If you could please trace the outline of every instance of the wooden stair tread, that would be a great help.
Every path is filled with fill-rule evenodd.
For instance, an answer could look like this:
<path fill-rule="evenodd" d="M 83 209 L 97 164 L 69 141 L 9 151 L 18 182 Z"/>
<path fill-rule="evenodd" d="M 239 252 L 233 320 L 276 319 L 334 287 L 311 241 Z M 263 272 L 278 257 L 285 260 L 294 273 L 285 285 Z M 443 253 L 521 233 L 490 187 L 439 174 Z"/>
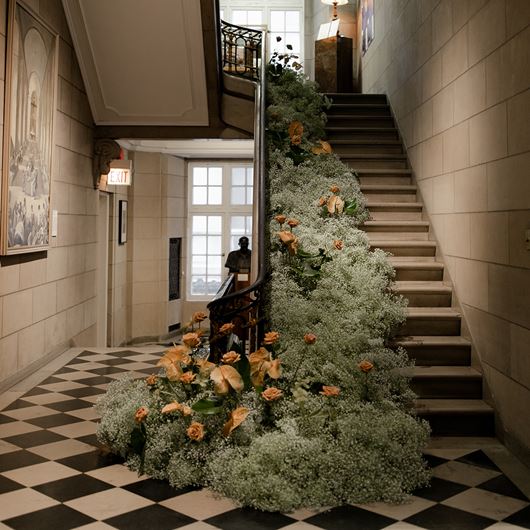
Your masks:
<path fill-rule="evenodd" d="M 452 287 L 446 284 L 442 281 L 428 281 L 420 280 L 418 281 L 412 280 L 399 281 L 395 281 L 392 290 L 398 293 L 405 292 L 429 292 L 452 293 Z"/>
<path fill-rule="evenodd" d="M 415 193 L 417 190 L 417 185 L 411 185 L 377 184 L 361 184 L 360 187 L 361 191 L 399 191 Z"/>
<path fill-rule="evenodd" d="M 366 131 L 373 132 L 378 131 L 387 132 L 391 131 L 395 132 L 398 130 L 394 127 L 372 127 L 364 126 L 360 127 L 348 126 L 349 127 L 343 126 L 326 126 L 325 129 L 326 131 L 335 132 L 350 132 L 348 131 L 357 132 L 361 132 Z"/>
<path fill-rule="evenodd" d="M 433 378 L 431 377 L 451 379 L 456 378 L 482 379 L 482 374 L 477 370 L 469 366 L 413 366 L 412 374 L 415 379 L 422 378 Z"/>
<path fill-rule="evenodd" d="M 415 399 L 415 408 L 418 414 L 445 414 L 449 413 L 472 414 L 493 414 L 493 408 L 483 400 L 479 399 Z"/>
<path fill-rule="evenodd" d="M 401 146 L 402 142 L 398 140 L 392 139 L 380 138 L 382 139 L 370 139 L 354 138 L 352 139 L 330 139 L 329 142 L 332 146 L 335 145 L 397 145 Z M 346 156 L 348 155 L 342 154 L 339 156 Z"/>
<path fill-rule="evenodd" d="M 471 345 L 470 341 L 461 336 L 424 336 L 416 335 L 418 336 L 413 336 L 398 338 L 393 341 L 393 345 L 404 347 L 426 346 L 433 347 L 439 346 L 442 347 L 452 346 L 465 347 L 470 347 Z"/>
<path fill-rule="evenodd" d="M 382 248 L 391 246 L 394 247 L 415 247 L 422 248 L 429 247 L 434 248 L 438 245 L 435 241 L 425 240 L 374 240 L 369 243 L 373 247 L 380 247 Z"/>
<path fill-rule="evenodd" d="M 382 160 L 392 159 L 407 160 L 407 154 L 397 153 L 372 153 L 368 154 L 346 153 L 341 153 L 340 156 L 341 159 L 366 159 L 370 160 L 372 159 L 377 160 L 381 159 Z"/>
<path fill-rule="evenodd" d="M 421 269 L 440 270 L 444 270 L 444 264 L 439 262 L 431 261 L 398 261 L 394 259 L 396 258 L 392 256 L 388 258 L 395 269 L 401 269 L 414 270 Z"/>
<path fill-rule="evenodd" d="M 371 227 L 383 227 L 387 226 L 392 227 L 397 227 L 402 226 L 406 229 L 408 227 L 429 227 L 430 225 L 429 221 L 415 220 L 370 220 L 365 222 L 360 226 Z"/>
<path fill-rule="evenodd" d="M 411 169 L 401 168 L 391 168 L 387 169 L 381 168 L 360 168 L 353 173 L 365 175 L 372 174 L 370 175 L 386 174 L 390 174 L 397 175 L 401 174 L 406 175 L 411 175 L 412 171 Z"/>
<path fill-rule="evenodd" d="M 369 209 L 398 209 L 402 208 L 409 209 L 423 209 L 423 203 L 417 202 L 387 202 L 371 201 L 367 201 L 365 206 Z"/>
<path fill-rule="evenodd" d="M 424 318 L 428 319 L 435 318 L 448 318 L 461 319 L 461 313 L 455 309 L 450 307 L 414 307 L 409 306 L 405 310 L 407 318 Z"/>

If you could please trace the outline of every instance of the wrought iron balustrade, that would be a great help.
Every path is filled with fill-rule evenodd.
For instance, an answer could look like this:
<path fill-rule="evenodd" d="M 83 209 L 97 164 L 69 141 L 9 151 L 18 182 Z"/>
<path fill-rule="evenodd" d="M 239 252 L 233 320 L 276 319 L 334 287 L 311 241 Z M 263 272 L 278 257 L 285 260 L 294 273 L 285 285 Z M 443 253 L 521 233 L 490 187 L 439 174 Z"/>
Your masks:
<path fill-rule="evenodd" d="M 256 81 L 260 78 L 262 43 L 265 42 L 262 37 L 262 31 L 239 26 L 222 21 L 221 22 L 222 52 L 222 68 L 224 72 L 229 74 L 244 77 Z"/>

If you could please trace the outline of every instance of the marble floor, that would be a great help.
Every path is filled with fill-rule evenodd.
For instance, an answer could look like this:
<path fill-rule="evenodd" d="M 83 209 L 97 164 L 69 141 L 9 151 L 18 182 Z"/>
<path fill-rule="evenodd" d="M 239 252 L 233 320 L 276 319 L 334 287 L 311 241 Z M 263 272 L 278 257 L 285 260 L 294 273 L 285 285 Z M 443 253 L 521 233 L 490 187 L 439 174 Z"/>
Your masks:
<path fill-rule="evenodd" d="M 315 530 L 319 529 L 334 530 L 469 530 L 492 529 L 499 530 L 530 529 L 530 471 L 518 461 L 495 439 L 449 438 L 433 439 L 425 455 L 434 471 L 431 487 L 415 492 L 408 503 L 400 505 L 377 504 L 344 506 L 327 511 L 300 510 L 289 514 L 273 514 L 238 508 L 228 499 L 216 498 L 207 490 L 175 490 L 166 483 L 130 472 L 116 456 L 104 453 L 98 446 L 95 433 L 98 418 L 93 405 L 110 381 L 131 373 L 137 378 L 158 371 L 155 365 L 161 353 L 161 347 L 118 349 L 70 350 L 39 371 L 0 395 L 0 529 L 38 530 L 43 529 L 63 530 L 77 528 L 88 530 L 120 529 L 245 530 Z"/>

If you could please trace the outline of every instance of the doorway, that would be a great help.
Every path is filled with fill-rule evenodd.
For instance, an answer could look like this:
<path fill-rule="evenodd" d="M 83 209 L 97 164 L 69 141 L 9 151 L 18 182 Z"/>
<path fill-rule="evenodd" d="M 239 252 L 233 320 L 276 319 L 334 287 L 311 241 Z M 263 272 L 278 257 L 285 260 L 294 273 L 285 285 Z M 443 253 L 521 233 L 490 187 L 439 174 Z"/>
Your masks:
<path fill-rule="evenodd" d="M 108 278 L 109 254 L 108 250 L 109 244 L 109 195 L 103 192 L 99 192 L 98 203 L 97 230 L 97 257 L 96 290 L 97 325 L 96 346 L 101 347 L 107 346 L 108 297 Z"/>

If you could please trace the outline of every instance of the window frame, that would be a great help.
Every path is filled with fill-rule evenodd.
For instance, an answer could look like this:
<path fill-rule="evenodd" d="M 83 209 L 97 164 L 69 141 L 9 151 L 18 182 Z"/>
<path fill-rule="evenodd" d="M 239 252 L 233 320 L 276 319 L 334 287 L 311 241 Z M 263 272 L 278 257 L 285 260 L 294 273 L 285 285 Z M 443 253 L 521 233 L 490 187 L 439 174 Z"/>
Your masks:
<path fill-rule="evenodd" d="M 244 216 L 253 216 L 253 204 L 237 205 L 231 205 L 231 190 L 232 186 L 231 171 L 233 167 L 253 167 L 253 161 L 248 159 L 232 159 L 228 160 L 209 159 L 205 160 L 190 160 L 187 165 L 187 209 L 187 242 L 186 247 L 187 251 L 186 268 L 186 301 L 196 302 L 205 301 L 211 301 L 214 295 L 197 295 L 191 293 L 192 269 L 193 256 L 192 251 L 193 228 L 192 221 L 194 215 L 216 215 L 221 216 L 222 228 L 221 233 L 222 257 L 221 282 L 227 277 L 228 271 L 224 266 L 230 248 L 231 236 L 231 217 L 235 215 Z M 222 167 L 222 203 L 217 205 L 193 205 L 193 172 L 195 167 Z"/>

